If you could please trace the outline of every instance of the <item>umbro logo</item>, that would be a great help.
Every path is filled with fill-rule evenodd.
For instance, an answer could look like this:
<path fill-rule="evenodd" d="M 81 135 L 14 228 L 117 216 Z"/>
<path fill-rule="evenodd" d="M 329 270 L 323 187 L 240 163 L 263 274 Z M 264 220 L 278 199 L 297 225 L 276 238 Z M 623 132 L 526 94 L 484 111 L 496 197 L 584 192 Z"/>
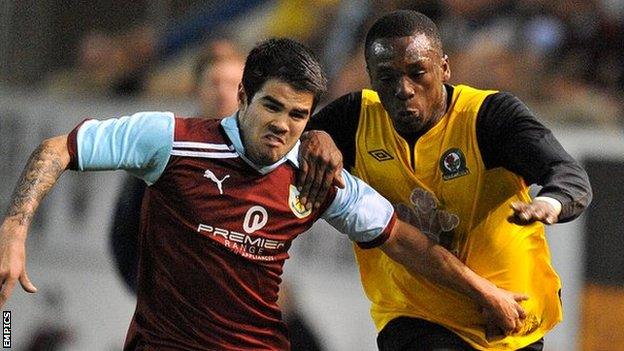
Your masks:
<path fill-rule="evenodd" d="M 378 149 L 374 150 L 368 151 L 369 154 L 378 161 L 382 162 L 385 161 L 394 159 L 394 157 L 385 150 L 383 149 Z"/>
<path fill-rule="evenodd" d="M 204 174 L 203 176 L 213 181 L 217 186 L 220 194 L 223 194 L 223 186 L 222 188 L 223 183 L 226 179 L 230 177 L 230 175 L 225 175 L 222 179 L 218 179 L 217 177 L 211 170 L 207 169 Z"/>

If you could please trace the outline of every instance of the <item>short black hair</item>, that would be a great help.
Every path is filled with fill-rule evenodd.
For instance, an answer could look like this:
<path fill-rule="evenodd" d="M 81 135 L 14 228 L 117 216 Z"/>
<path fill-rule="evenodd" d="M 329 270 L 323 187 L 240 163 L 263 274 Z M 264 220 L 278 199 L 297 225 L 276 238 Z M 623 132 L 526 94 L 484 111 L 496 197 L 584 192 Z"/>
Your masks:
<path fill-rule="evenodd" d="M 365 57 L 368 58 L 368 54 L 370 47 L 375 40 L 381 38 L 390 38 L 410 36 L 416 33 L 422 33 L 429 39 L 433 48 L 437 50 L 442 54 L 442 43 L 438 29 L 434 22 L 427 16 L 419 12 L 411 10 L 398 10 L 389 13 L 379 18 L 371 27 L 367 33 L 365 41 Z"/>
<path fill-rule="evenodd" d="M 271 79 L 277 79 L 287 83 L 297 90 L 311 92 L 314 96 L 312 112 L 319 101 L 322 95 L 327 89 L 327 79 L 316 56 L 309 49 L 299 42 L 286 38 L 272 38 L 259 43 L 250 52 L 247 57 L 243 73 L 242 82 L 249 103 L 257 91 L 261 89 L 265 82 Z"/>

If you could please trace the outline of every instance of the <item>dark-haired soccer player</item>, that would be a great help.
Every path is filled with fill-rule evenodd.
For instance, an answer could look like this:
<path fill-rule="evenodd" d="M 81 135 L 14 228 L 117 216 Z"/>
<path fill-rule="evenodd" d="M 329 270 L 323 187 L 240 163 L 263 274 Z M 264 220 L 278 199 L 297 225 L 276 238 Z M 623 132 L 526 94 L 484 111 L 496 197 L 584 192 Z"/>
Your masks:
<path fill-rule="evenodd" d="M 258 45 L 248 55 L 239 92 L 239 109 L 236 114 L 222 120 L 176 118 L 170 113 L 148 112 L 106 121 L 86 120 L 69 134 L 46 140 L 33 152 L 13 195 L 6 217 L 0 228 L 0 307 L 7 301 L 17 280 L 28 292 L 36 291 L 25 271 L 25 240 L 32 217 L 42 199 L 67 167 L 83 171 L 124 169 L 150 184 L 144 197 L 141 231 L 137 306 L 126 340 L 125 350 L 287 350 L 289 346 L 286 330 L 276 303 L 282 268 L 292 240 L 320 218 L 325 219 L 364 248 L 378 247 L 409 271 L 427 275 L 470 296 L 482 307 L 501 316 L 503 325 L 508 327 L 514 320 L 508 317 L 523 312 L 515 300 L 521 298 L 498 288 L 469 270 L 447 251 L 434 244 L 415 228 L 397 219 L 391 204 L 358 179 L 344 173 L 345 189 L 331 191 L 318 209 L 309 210 L 301 205 L 294 182 L 300 136 L 327 83 L 316 58 L 302 44 L 286 39 L 272 39 Z"/>
<path fill-rule="evenodd" d="M 527 316 L 516 330 L 504 334 L 491 326 L 484 328 L 489 319 L 473 302 L 424 276 L 411 276 L 381 250 L 355 250 L 365 291 L 372 303 L 371 313 L 379 333 L 378 342 L 380 350 L 541 350 L 543 336 L 561 320 L 560 281 L 551 264 L 543 225 L 569 221 L 579 216 L 592 199 L 587 175 L 580 165 L 570 157 L 553 136 L 516 97 L 508 93 L 477 89 L 464 85 L 449 85 L 450 66 L 435 25 L 427 16 L 414 11 L 396 11 L 379 18 L 368 32 L 365 44 L 365 59 L 373 89 L 348 94 L 332 102 L 311 119 L 310 127 L 328 132 L 344 155 L 344 165 L 397 206 L 400 217 L 415 225 L 451 251 L 472 270 L 504 289 L 525 293 L 530 298 L 522 304 Z M 317 166 L 332 154 L 331 142 L 324 133 L 310 133 L 302 145 L 302 160 L 310 170 L 302 178 L 313 184 L 331 184 L 331 180 L 316 175 L 333 173 Z M 307 185 L 301 192 L 302 200 L 306 205 L 317 201 Z M 528 187 L 532 182 L 543 186 L 536 199 L 529 198 Z M 331 161 L 334 167 L 342 161 L 338 158 Z"/>

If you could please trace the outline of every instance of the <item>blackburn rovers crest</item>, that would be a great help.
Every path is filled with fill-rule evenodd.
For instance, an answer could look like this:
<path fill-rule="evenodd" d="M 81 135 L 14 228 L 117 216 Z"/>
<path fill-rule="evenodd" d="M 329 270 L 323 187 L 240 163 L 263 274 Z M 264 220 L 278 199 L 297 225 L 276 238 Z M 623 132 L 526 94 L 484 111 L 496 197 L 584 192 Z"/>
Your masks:
<path fill-rule="evenodd" d="M 459 148 L 452 148 L 443 153 L 439 163 L 442 173 L 442 177 L 444 180 L 448 180 L 463 176 L 469 174 L 469 171 L 466 164 L 466 160 L 464 155 Z"/>
<path fill-rule="evenodd" d="M 300 195 L 299 191 L 292 183 L 289 187 L 289 198 L 288 202 L 291 210 L 295 215 L 296 217 L 301 218 L 299 219 L 309 216 L 312 212 L 311 208 L 310 210 L 306 209 L 303 205 L 300 200 Z"/>

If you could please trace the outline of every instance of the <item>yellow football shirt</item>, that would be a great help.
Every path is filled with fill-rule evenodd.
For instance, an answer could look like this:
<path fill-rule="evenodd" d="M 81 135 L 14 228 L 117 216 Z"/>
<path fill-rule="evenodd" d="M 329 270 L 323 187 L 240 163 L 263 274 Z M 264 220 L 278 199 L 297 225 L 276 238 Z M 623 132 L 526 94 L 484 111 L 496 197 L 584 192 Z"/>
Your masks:
<path fill-rule="evenodd" d="M 477 142 L 476 129 L 477 113 L 485 98 L 494 93 L 460 85 L 454 87 L 451 103 L 445 116 L 430 130 L 418 139 L 413 150 L 394 128 L 375 91 L 363 90 L 359 121 L 356 137 L 355 174 L 373 187 L 394 204 L 410 204 L 410 194 L 418 187 L 436 197 L 436 207 L 460 218 L 457 227 L 447 234 L 446 247 L 475 272 L 503 289 L 528 295 L 530 299 L 521 304 L 527 313 L 524 329 L 514 335 L 488 341 L 484 333 L 484 321 L 475 302 L 467 297 L 420 277 L 414 277 L 378 249 L 368 250 L 355 249 L 364 290 L 372 303 L 371 314 L 379 331 L 392 319 L 402 316 L 422 318 L 451 329 L 477 349 L 486 350 L 516 350 L 539 340 L 563 318 L 559 297 L 560 281 L 550 262 L 550 255 L 542 223 L 520 226 L 508 222 L 507 217 L 511 214 L 510 203 L 514 201 L 530 201 L 527 187 L 522 178 L 502 168 L 487 170 L 482 160 Z"/>

